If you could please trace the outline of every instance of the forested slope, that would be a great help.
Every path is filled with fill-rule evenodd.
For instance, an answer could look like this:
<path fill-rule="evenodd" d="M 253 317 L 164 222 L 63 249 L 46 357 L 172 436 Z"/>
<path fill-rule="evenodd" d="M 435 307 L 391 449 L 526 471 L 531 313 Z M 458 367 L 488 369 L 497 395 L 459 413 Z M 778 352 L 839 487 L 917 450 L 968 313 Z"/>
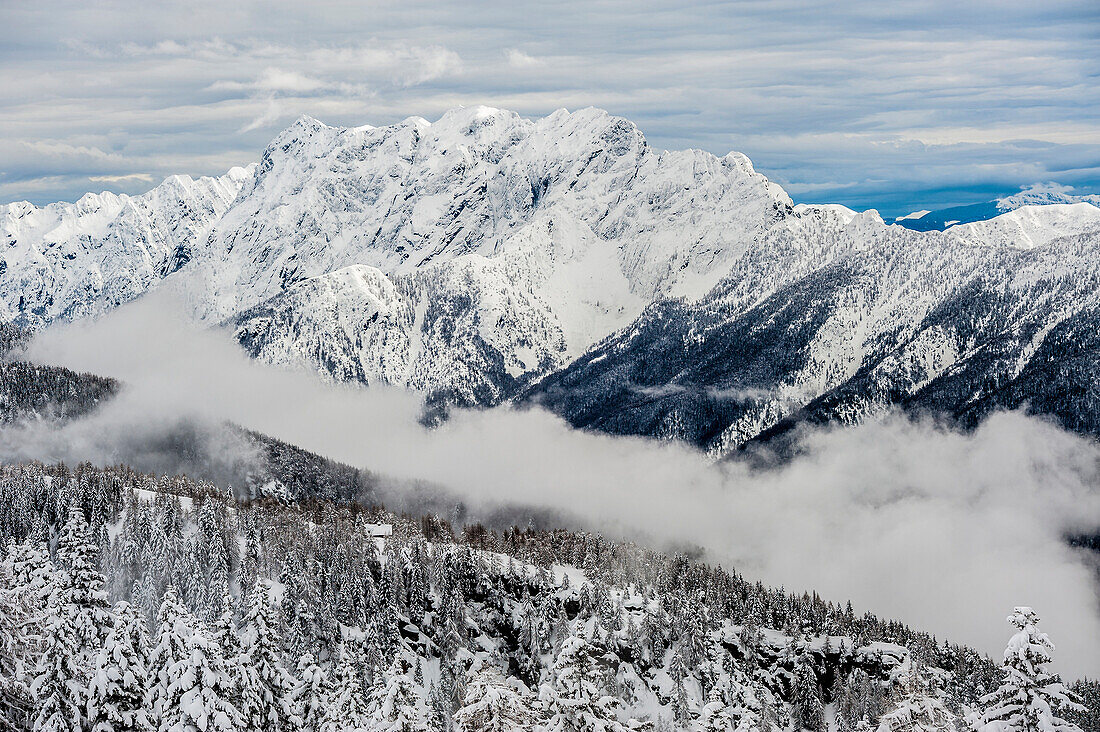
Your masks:
<path fill-rule="evenodd" d="M 998 721 L 998 695 L 982 698 L 1014 675 L 966 648 L 811 595 L 793 595 L 687 559 L 570 531 L 510 530 L 499 534 L 474 524 L 457 531 L 445 521 L 319 500 L 300 507 L 269 499 L 239 502 L 215 486 L 182 477 L 153 477 L 126 468 L 28 464 L 0 466 L 0 537 L 4 545 L 0 576 L 0 717 L 9 729 L 210 729 L 222 730 L 751 729 L 952 729 Z M 1018 614 L 1032 672 L 1041 673 L 1045 641 L 1028 614 Z M 1090 732 L 1097 729 L 1096 707 L 1075 713 L 1048 680 L 1037 700 L 1052 700 Z M 1094 704 L 1096 685 L 1081 683 L 1076 688 Z"/>

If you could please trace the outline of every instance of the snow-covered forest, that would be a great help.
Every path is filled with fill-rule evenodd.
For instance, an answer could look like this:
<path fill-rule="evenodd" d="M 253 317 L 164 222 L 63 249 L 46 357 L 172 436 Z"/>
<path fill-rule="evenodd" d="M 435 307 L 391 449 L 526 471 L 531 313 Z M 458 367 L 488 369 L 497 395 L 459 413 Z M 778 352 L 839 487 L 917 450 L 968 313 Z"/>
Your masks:
<path fill-rule="evenodd" d="M 997 662 L 909 627 L 818 598 L 769 588 L 723 569 L 588 534 L 515 528 L 497 533 L 477 524 L 456 528 L 439 518 L 406 516 L 348 502 L 237 500 L 225 489 L 185 477 L 155 477 L 124 468 L 30 464 L 0 466 L 0 730 L 86 732 L 158 731 L 554 730 L 917 730 L 1100 730 L 1100 685 L 1084 680 L 1067 687 L 1047 669 L 1054 649 L 1030 607 L 1014 609 L 1005 628 L 1009 648 Z"/>

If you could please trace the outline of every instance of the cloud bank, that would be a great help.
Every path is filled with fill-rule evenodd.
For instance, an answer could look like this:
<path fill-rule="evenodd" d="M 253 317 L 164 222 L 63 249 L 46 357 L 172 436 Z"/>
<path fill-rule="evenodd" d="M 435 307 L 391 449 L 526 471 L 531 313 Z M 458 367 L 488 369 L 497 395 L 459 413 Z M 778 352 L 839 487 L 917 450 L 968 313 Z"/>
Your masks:
<path fill-rule="evenodd" d="M 741 151 L 800 200 L 880 207 L 886 216 L 992 199 L 1032 182 L 1054 180 L 1085 193 L 1100 192 L 1100 59 L 1094 50 L 1100 22 L 1095 0 L 1006 0 L 813 3 L 800 0 L 761 2 L 481 2 L 275 2 L 99 3 L 53 0 L 6 4 L 0 36 L 0 201 L 27 199 L 37 203 L 74 198 L 104 185 L 129 193 L 149 188 L 138 176 L 217 174 L 254 161 L 277 131 L 303 112 L 335 125 L 386 124 L 417 114 L 433 119 L 455 105 L 491 104 L 534 116 L 562 107 L 598 106 L 636 121 L 656 147 Z"/>
<path fill-rule="evenodd" d="M 228 419 L 328 456 L 398 478 L 443 483 L 472 505 L 489 507 L 518 502 L 582 517 L 591 526 L 661 545 L 699 545 L 711 560 L 789 590 L 815 589 L 831 600 L 851 599 L 858 610 L 896 618 L 998 656 L 1007 638 L 1002 616 L 1015 604 L 1035 605 L 1058 648 L 1058 667 L 1071 676 L 1100 673 L 1100 611 L 1096 592 L 1097 564 L 1062 540 L 1065 534 L 1100 530 L 1100 447 L 1050 424 L 1014 413 L 994 416 L 969 435 L 930 422 L 894 417 L 852 428 L 819 430 L 803 435 L 799 457 L 763 471 L 736 463 L 712 463 L 697 451 L 678 444 L 579 432 L 545 411 L 501 409 L 461 413 L 431 432 L 420 425 L 418 395 L 389 389 L 328 385 L 313 375 L 275 369 L 249 360 L 224 333 L 195 330 L 174 315 L 172 303 L 153 295 L 94 322 L 54 328 L 39 335 L 30 348 L 33 359 L 120 378 L 128 386 L 93 417 L 73 423 L 48 438 L 34 428 L 0 429 L 2 457 L 38 451 L 44 459 L 127 459 L 145 437 L 159 435 L 182 418 L 209 423 Z M 224 445 L 228 464 L 235 446 Z"/>

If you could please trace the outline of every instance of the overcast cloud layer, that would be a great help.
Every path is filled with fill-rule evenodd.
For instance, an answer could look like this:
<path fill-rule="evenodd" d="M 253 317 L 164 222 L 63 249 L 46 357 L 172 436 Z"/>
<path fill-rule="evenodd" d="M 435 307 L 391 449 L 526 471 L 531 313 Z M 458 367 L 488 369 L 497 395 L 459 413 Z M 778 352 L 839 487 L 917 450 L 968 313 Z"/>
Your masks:
<path fill-rule="evenodd" d="M 0 1 L 0 202 L 73 200 L 90 189 L 141 192 L 171 173 L 214 174 L 254 160 L 276 132 L 304 112 L 333 125 L 385 124 L 417 114 L 433 120 L 453 106 L 485 103 L 533 116 L 592 104 L 634 120 L 656 147 L 743 151 L 799 201 L 837 202 L 892 214 L 988 199 L 1040 181 L 1073 186 L 1078 193 L 1100 192 L 1100 6 L 1093 0 L 976 0 L 972 2 L 755 0 L 739 2 L 627 2 L 564 0 L 439 3 L 414 0 L 379 2 L 87 2 L 46 0 L 30 3 Z"/>
<path fill-rule="evenodd" d="M 833 600 L 851 599 L 858 611 L 871 610 L 999 656 L 1011 629 L 1002 619 L 1014 605 L 1034 605 L 1057 646 L 1058 668 L 1073 676 L 1100 673 L 1100 617 L 1095 556 L 1066 546 L 1064 534 L 1100 531 L 1100 446 L 1022 414 L 995 415 L 971 435 L 897 417 L 850 428 L 815 432 L 803 437 L 801 456 L 775 468 L 755 472 L 741 464 L 715 464 L 685 445 L 580 432 L 545 411 L 500 409 L 460 413 L 440 429 L 429 432 L 417 422 L 420 400 L 406 391 L 327 386 L 313 375 L 281 371 L 249 360 L 227 334 L 195 330 L 173 314 L 177 311 L 158 294 L 118 309 L 96 323 L 51 328 L 36 338 L 31 353 L 37 360 L 119 377 L 128 386 L 95 415 L 55 431 L 41 424 L 0 429 L 0 457 L 132 462 L 143 468 L 148 449 L 183 420 L 210 425 L 228 419 L 332 457 L 396 478 L 426 480 L 452 488 L 477 509 L 515 502 L 580 516 L 606 532 L 643 538 L 654 543 L 704 546 L 709 560 L 733 566 L 748 577 L 795 590 L 816 589 Z M 214 460 L 231 464 L 234 444 L 220 443 Z"/>

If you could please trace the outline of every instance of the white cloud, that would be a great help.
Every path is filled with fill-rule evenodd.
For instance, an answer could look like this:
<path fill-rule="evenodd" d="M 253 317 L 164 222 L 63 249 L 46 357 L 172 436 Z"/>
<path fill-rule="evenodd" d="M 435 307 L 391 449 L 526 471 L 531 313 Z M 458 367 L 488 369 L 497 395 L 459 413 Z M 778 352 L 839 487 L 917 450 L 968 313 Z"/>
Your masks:
<path fill-rule="evenodd" d="M 282 109 L 274 95 L 270 95 L 266 100 L 266 104 L 262 112 L 256 116 L 249 122 L 240 128 L 240 132 L 244 133 L 270 125 L 279 119 L 282 114 Z"/>
<path fill-rule="evenodd" d="M 505 50 L 505 55 L 509 65 L 515 68 L 528 68 L 542 65 L 542 61 L 518 49 L 512 48 Z"/>
<path fill-rule="evenodd" d="M 99 160 L 111 160 L 122 161 L 122 157 L 110 154 L 94 146 L 75 145 L 65 142 L 54 140 L 25 140 L 17 142 L 26 148 L 36 153 L 52 157 L 64 157 L 68 158 L 81 157 Z"/>
<path fill-rule="evenodd" d="M 293 71 L 284 71 L 277 68 L 270 67 L 265 69 L 254 81 L 246 82 L 225 80 L 216 82 L 207 88 L 215 91 L 226 90 L 259 90 L 273 92 L 308 92 L 322 89 L 328 86 L 325 82 Z"/>
<path fill-rule="evenodd" d="M 102 183 L 142 182 L 148 183 L 152 183 L 154 179 L 151 175 L 144 173 L 130 173 L 128 174 L 89 176 L 89 180 L 93 182 Z"/>
<path fill-rule="evenodd" d="M 1074 187 L 1060 184 L 1053 182 L 1037 182 L 1029 185 L 1025 185 L 1020 187 L 1021 192 L 1028 193 L 1043 193 L 1073 195 Z"/>
<path fill-rule="evenodd" d="M 272 92 L 289 118 L 306 112 L 333 124 L 383 124 L 416 115 L 432 118 L 457 105 L 487 104 L 538 116 L 559 107 L 599 106 L 635 120 L 656 147 L 745 151 L 761 172 L 796 187 L 801 198 L 879 207 L 886 215 L 1004 196 L 1030 180 L 1054 180 L 1089 194 L 1100 187 L 1100 88 L 1095 83 L 1094 39 L 1100 22 L 1089 0 L 1053 0 L 1042 5 L 976 0 L 963 15 L 946 0 L 931 3 L 855 1 L 839 6 L 784 0 L 768 3 L 591 4 L 571 0 L 553 7 L 491 0 L 474 6 L 417 1 L 356 11 L 342 2 L 199 3 L 203 7 L 118 3 L 92 12 L 75 3 L 64 12 L 30 4 L 9 13 L 0 32 L 0 46 L 22 49 L 2 57 L 0 126 L 8 140 L 113 138 L 109 149 L 127 157 L 122 170 L 199 174 L 220 172 L 203 165 L 220 151 L 240 149 L 242 125 L 253 156 L 222 160 L 229 164 L 251 163 L 271 137 L 270 123 L 251 125 Z M 148 158 L 177 152 L 185 167 L 172 170 L 149 167 Z M 73 198 L 81 192 L 66 181 L 55 194 Z M 48 184 L 27 185 L 45 197 Z"/>

